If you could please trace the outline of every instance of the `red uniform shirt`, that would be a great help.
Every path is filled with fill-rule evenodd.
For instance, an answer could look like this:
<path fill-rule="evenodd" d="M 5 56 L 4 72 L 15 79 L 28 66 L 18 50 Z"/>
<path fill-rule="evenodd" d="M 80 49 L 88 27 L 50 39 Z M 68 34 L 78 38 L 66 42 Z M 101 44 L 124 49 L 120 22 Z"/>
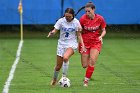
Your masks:
<path fill-rule="evenodd" d="M 101 29 L 106 27 L 106 23 L 104 19 L 101 15 L 95 14 L 95 15 L 94 19 L 90 19 L 85 13 L 80 19 L 80 23 L 83 29 L 83 33 L 82 34 L 83 40 L 85 44 L 85 46 L 90 45 L 88 44 L 93 44 L 97 42 L 100 42 L 98 38 L 100 35 L 100 31 Z"/>
<path fill-rule="evenodd" d="M 83 41 L 87 50 L 88 51 L 82 53 L 88 54 L 90 53 L 90 49 L 93 48 L 97 49 L 100 53 L 102 46 L 100 39 L 99 41 L 100 31 L 100 30 L 106 27 L 106 24 L 104 19 L 101 15 L 95 14 L 95 15 L 94 19 L 90 19 L 85 13 L 80 19 L 80 22 L 83 29 L 82 38 L 83 36 Z M 79 52 L 80 52 L 82 47 L 80 43 L 79 46 Z"/>

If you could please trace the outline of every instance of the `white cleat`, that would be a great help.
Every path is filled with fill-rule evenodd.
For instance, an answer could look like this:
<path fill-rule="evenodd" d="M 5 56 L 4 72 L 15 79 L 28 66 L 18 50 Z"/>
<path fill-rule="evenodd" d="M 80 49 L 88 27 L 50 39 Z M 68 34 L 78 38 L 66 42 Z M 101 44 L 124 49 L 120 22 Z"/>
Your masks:
<path fill-rule="evenodd" d="M 85 84 L 82 86 L 87 87 L 88 87 L 88 84 Z"/>
<path fill-rule="evenodd" d="M 84 82 L 84 86 L 83 84 L 84 87 L 88 87 L 88 81 L 86 79 Z"/>

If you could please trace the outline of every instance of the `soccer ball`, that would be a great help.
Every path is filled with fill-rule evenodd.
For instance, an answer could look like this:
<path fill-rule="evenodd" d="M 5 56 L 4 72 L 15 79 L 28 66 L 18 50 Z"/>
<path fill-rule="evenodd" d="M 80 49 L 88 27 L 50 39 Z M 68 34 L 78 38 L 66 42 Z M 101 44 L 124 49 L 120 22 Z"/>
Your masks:
<path fill-rule="evenodd" d="M 71 83 L 70 85 L 70 81 L 67 77 L 63 77 L 59 80 L 58 84 L 62 87 L 66 87 L 64 88 L 70 87 Z"/>

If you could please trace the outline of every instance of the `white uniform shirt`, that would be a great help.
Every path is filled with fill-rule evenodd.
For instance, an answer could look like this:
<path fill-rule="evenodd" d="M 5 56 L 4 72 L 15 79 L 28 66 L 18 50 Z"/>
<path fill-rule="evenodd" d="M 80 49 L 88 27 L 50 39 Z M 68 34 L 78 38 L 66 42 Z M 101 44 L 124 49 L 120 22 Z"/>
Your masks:
<path fill-rule="evenodd" d="M 70 22 L 67 22 L 65 18 L 65 17 L 61 18 L 56 22 L 57 23 L 53 26 L 57 29 L 60 30 L 60 36 L 59 40 L 61 41 L 68 40 L 77 40 L 76 30 L 77 31 L 78 31 L 78 27 L 82 27 L 81 26 L 78 20 L 75 18 Z"/>
<path fill-rule="evenodd" d="M 64 16 L 63 18 L 61 18 L 57 21 L 55 25 L 54 24 L 55 29 L 60 30 L 60 36 L 58 42 L 57 51 L 57 55 L 62 56 L 63 56 L 64 53 L 67 47 L 68 49 L 70 47 L 74 49 L 74 52 L 76 48 L 77 50 L 78 45 L 76 31 L 78 31 L 79 26 L 81 28 L 80 22 L 75 18 L 70 22 L 67 22 L 67 21 Z"/>

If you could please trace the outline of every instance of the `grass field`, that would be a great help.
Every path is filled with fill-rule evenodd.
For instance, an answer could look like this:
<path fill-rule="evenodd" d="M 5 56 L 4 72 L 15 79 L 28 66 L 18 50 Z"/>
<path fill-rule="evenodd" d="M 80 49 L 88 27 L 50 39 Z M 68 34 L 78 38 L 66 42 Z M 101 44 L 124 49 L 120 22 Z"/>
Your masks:
<path fill-rule="evenodd" d="M 126 35 L 122 37 L 115 38 L 111 33 L 112 37 L 105 38 L 102 51 L 98 59 L 98 61 L 96 65 L 95 71 L 90 82 L 89 83 L 89 87 L 83 87 L 83 82 L 82 82 L 85 71 L 81 66 L 80 60 L 80 56 L 78 52 L 75 53 L 70 60 L 70 65 L 68 75 L 68 77 L 71 81 L 71 87 L 69 88 L 62 88 L 58 86 L 54 87 L 50 87 L 50 82 L 53 75 L 53 70 L 55 63 L 56 57 L 56 53 L 57 39 L 55 38 L 28 38 L 24 39 L 20 60 L 17 66 L 14 76 L 14 78 L 11 83 L 9 93 L 140 93 L 140 49 L 139 51 L 140 45 L 140 34 L 136 34 L 138 38 L 134 38 L 136 37 L 131 35 L 130 36 Z M 1 39 L 0 37 L 0 91 L 2 91 L 5 83 L 7 79 L 12 65 L 15 59 L 15 57 L 19 42 L 19 38 L 7 38 L 2 37 Z M 61 73 L 60 72 L 59 78 L 61 77 Z"/>

